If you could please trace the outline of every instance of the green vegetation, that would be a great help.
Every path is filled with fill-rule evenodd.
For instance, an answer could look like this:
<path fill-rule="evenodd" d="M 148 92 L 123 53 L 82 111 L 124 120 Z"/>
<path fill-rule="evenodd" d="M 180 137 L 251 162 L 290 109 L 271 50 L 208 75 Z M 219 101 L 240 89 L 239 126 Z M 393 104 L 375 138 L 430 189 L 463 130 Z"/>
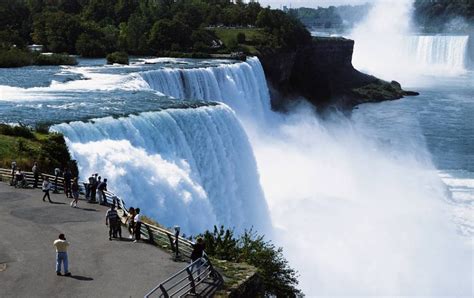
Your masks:
<path fill-rule="evenodd" d="M 41 54 L 32 54 L 33 58 L 33 60 L 32 64 L 37 65 L 76 65 L 77 63 L 76 59 L 66 54 L 56 54 L 54 53 L 49 55 Z"/>
<path fill-rule="evenodd" d="M 74 175 L 78 174 L 76 162 L 72 160 L 66 145 L 64 138 L 61 134 L 45 132 L 46 125 L 38 125 L 36 130 L 22 124 L 12 126 L 5 124 L 0 124 L 0 167 L 6 168 L 10 168 L 12 161 L 16 161 L 18 167 L 30 172 L 34 162 L 36 161 L 41 171 L 45 173 L 53 173 L 55 167 L 70 167 Z"/>
<path fill-rule="evenodd" d="M 222 227 L 218 228 L 215 226 L 213 231 L 207 231 L 202 235 L 206 244 L 206 253 L 212 257 L 221 260 L 237 263 L 245 263 L 256 267 L 263 284 L 261 296 L 294 297 L 302 293 L 296 287 L 298 283 L 297 278 L 297 272 L 289 266 L 288 261 L 283 257 L 282 248 L 278 248 L 269 241 L 266 241 L 263 236 L 259 236 L 252 230 L 246 231 L 238 237 L 234 236 L 233 231 Z M 228 267 L 229 270 L 234 270 L 236 266 Z M 249 266 L 245 266 L 244 270 L 249 270 Z"/>
<path fill-rule="evenodd" d="M 108 54 L 119 51 L 137 55 L 154 55 L 158 53 L 173 52 L 216 54 L 237 51 L 255 52 L 259 49 L 270 48 L 293 48 L 310 41 L 310 35 L 298 20 L 281 11 L 262 7 L 257 3 L 245 3 L 239 0 L 234 3 L 227 0 L 61 0 L 50 1 L 35 0 L 5 0 L 0 3 L 0 49 L 5 52 L 3 56 L 7 60 L 16 55 L 10 52 L 13 48 L 24 50 L 27 44 L 35 43 L 43 45 L 46 52 L 78 54 L 84 57 L 104 57 Z M 252 38 L 252 34 L 239 35 L 221 45 L 214 29 L 224 27 L 229 28 L 260 28 L 264 34 L 260 34 L 258 39 Z M 27 59 L 19 60 L 11 65 L 25 65 Z"/>
<path fill-rule="evenodd" d="M 255 28 L 215 28 L 212 30 L 218 38 L 222 41 L 225 46 L 225 48 L 234 51 L 240 51 L 244 52 L 248 54 L 254 54 L 254 55 L 258 53 L 257 47 L 263 44 L 267 37 L 267 36 L 263 29 Z"/>
<path fill-rule="evenodd" d="M 397 99 L 402 97 L 406 94 L 402 89 L 400 84 L 396 81 L 388 82 L 382 80 L 378 80 L 373 83 L 352 90 L 355 96 L 356 96 L 362 100 L 367 102 L 371 101 L 375 101 L 383 99 Z"/>
<path fill-rule="evenodd" d="M 315 8 L 304 8 L 290 9 L 289 14 L 298 19 L 308 28 L 338 29 L 344 29 L 353 27 L 357 23 L 361 21 L 367 14 L 370 8 L 370 4 L 366 4 L 362 5 L 357 5 L 353 6 L 349 5 L 339 6 L 330 6 L 326 8 L 322 7 Z"/>
<path fill-rule="evenodd" d="M 13 47 L 11 48 L 0 48 L 0 67 L 18 67 L 30 65 L 76 65 L 77 63 L 76 59 L 66 54 L 52 54 L 48 55 L 35 53 L 30 53 L 29 51 Z"/>
<path fill-rule="evenodd" d="M 124 64 L 128 65 L 129 63 L 129 58 L 127 53 L 125 52 L 114 52 L 112 53 L 107 55 L 106 59 L 108 64 L 112 64 L 116 63 L 120 64 Z"/>
<path fill-rule="evenodd" d="M 435 1 L 429 0 L 416 0 L 414 4 L 415 9 L 414 14 L 416 23 L 426 32 L 459 31 L 466 32 L 473 27 L 474 21 L 474 1 L 470 0 L 439 0 Z"/>

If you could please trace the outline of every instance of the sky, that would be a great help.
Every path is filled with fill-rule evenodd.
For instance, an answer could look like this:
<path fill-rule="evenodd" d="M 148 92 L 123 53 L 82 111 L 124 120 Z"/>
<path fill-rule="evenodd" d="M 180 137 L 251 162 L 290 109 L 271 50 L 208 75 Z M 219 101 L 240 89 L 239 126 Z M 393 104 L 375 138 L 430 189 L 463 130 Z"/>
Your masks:
<path fill-rule="evenodd" d="M 353 4 L 351 5 L 358 4 L 363 4 L 368 2 L 372 2 L 375 0 L 261 0 L 257 1 L 263 6 L 267 6 L 269 5 L 273 8 L 280 8 L 280 6 L 285 5 L 290 8 L 290 3 L 292 8 L 303 7 L 311 7 L 315 8 L 319 6 L 323 7 L 327 7 L 332 5 L 336 6 L 340 5 Z"/>

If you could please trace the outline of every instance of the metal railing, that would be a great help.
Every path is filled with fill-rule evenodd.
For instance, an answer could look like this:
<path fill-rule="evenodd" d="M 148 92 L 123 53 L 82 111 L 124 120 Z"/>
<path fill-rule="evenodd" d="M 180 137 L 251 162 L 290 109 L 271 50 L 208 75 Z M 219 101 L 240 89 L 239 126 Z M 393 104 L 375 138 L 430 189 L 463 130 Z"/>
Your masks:
<path fill-rule="evenodd" d="M 192 263 L 162 282 L 143 297 L 148 298 L 154 296 L 167 298 L 172 297 L 181 297 L 190 294 L 206 297 L 211 296 L 215 291 L 223 282 L 222 277 L 213 267 L 206 255 L 201 258 L 196 260 Z"/>
<path fill-rule="evenodd" d="M 11 169 L 1 168 L 0 169 L 0 181 L 3 181 L 10 182 L 12 178 Z M 37 187 L 40 188 L 43 181 L 43 177 L 48 177 L 53 186 L 53 190 L 55 187 L 56 176 L 42 173 L 40 173 L 38 179 L 38 183 Z M 34 181 L 35 181 L 33 172 L 29 172 L 23 171 L 22 172 L 27 182 L 27 186 L 29 187 L 34 185 Z M 57 189 L 59 190 L 63 190 L 64 188 L 64 181 L 63 177 L 58 176 L 57 179 Z"/>

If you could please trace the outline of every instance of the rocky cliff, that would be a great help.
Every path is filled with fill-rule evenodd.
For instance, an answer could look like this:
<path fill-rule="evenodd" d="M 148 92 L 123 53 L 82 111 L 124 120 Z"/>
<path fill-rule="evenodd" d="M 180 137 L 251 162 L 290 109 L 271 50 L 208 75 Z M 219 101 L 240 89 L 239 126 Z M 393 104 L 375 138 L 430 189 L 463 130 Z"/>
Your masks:
<path fill-rule="evenodd" d="M 272 101 L 274 108 L 279 109 L 291 100 L 302 96 L 319 108 L 334 107 L 349 109 L 363 102 L 398 99 L 406 95 L 416 94 L 403 91 L 399 83 L 392 81 L 390 83 L 360 72 L 353 67 L 352 60 L 354 41 L 342 38 L 313 38 L 312 43 L 292 51 L 268 51 L 261 54 L 260 58 L 272 92 Z"/>

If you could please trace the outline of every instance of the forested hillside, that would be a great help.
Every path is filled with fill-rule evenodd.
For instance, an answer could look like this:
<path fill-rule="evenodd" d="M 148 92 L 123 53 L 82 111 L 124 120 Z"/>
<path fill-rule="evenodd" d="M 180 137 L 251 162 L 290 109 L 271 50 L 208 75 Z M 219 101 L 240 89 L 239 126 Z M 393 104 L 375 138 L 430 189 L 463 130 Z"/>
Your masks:
<path fill-rule="evenodd" d="M 48 52 L 77 54 L 87 57 L 103 57 L 108 53 L 120 51 L 138 55 L 153 55 L 160 51 L 207 52 L 240 50 L 239 43 L 246 40 L 244 36 L 228 45 L 221 45 L 216 42 L 217 37 L 213 28 L 220 26 L 254 28 L 262 28 L 258 39 L 252 39 L 253 45 L 258 48 L 293 48 L 310 40 L 310 36 L 299 21 L 280 11 L 262 7 L 257 3 L 244 3 L 238 0 L 236 4 L 226 0 L 55 0 L 1 0 L 0 5 L 0 49 L 23 48 L 28 44 L 34 43 L 43 45 Z"/>
<path fill-rule="evenodd" d="M 445 31 L 466 31 L 474 29 L 474 0 L 416 0 L 414 4 L 414 17 L 415 21 L 421 28 L 424 31 L 440 32 Z"/>

